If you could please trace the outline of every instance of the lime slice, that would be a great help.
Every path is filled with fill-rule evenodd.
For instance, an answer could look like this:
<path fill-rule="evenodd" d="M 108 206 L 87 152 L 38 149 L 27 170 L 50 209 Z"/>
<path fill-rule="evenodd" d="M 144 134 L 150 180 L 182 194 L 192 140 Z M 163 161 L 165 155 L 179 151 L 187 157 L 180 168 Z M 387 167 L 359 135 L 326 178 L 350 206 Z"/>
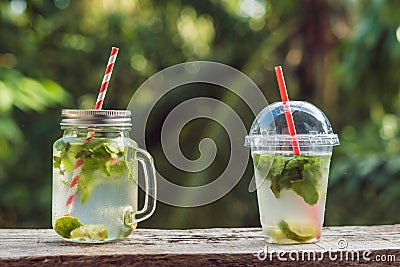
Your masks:
<path fill-rule="evenodd" d="M 96 224 L 98 225 L 85 225 L 81 226 L 78 228 L 74 229 L 71 233 L 71 238 L 76 238 L 82 240 L 89 239 L 104 240 L 108 238 L 108 234 L 106 226 L 101 224 Z"/>
<path fill-rule="evenodd" d="M 300 242 L 304 242 L 309 240 L 315 238 L 317 231 L 317 227 L 311 224 L 307 224 L 293 223 L 291 223 L 290 227 L 289 225 L 286 221 L 282 220 L 278 223 L 278 226 L 280 230 L 287 238 Z"/>
<path fill-rule="evenodd" d="M 272 238 L 274 242 L 280 243 L 283 241 L 281 240 L 287 239 L 286 235 L 279 229 L 275 228 L 270 230 L 269 230 L 267 234 Z"/>
<path fill-rule="evenodd" d="M 70 238 L 71 236 L 71 231 L 83 225 L 81 223 L 77 218 L 70 216 L 65 216 L 58 218 L 55 220 L 54 229 L 57 234 L 64 238 Z"/>

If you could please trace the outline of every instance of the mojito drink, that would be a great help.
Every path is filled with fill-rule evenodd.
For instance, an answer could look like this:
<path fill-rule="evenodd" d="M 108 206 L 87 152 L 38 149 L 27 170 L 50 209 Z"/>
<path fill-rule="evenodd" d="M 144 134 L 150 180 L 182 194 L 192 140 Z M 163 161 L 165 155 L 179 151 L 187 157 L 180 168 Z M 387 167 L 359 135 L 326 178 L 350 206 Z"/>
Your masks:
<path fill-rule="evenodd" d="M 263 233 L 267 242 L 284 244 L 299 243 L 309 243 L 317 241 L 321 235 L 321 229 L 323 224 L 329 168 L 330 163 L 331 153 L 306 153 L 300 156 L 278 152 L 274 153 L 264 153 L 261 151 L 252 151 L 254 165 L 260 216 Z"/>
<path fill-rule="evenodd" d="M 52 222 L 54 229 L 60 236 L 69 241 L 93 243 L 124 239 L 134 230 L 136 224 L 132 225 L 125 222 L 126 216 L 131 216 L 137 209 L 138 188 L 136 179 L 137 175 L 137 161 L 133 160 L 135 151 L 126 142 L 127 138 L 94 138 L 88 141 L 83 138 L 65 137 L 55 142 L 53 149 L 53 215 Z"/>

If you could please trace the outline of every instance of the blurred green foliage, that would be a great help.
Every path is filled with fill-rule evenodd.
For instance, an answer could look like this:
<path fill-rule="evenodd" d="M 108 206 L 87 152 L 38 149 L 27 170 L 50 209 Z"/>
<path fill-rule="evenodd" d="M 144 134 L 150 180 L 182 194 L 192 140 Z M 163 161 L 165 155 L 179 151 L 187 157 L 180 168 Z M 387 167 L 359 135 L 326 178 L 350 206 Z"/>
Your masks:
<path fill-rule="evenodd" d="M 341 140 L 341 146 L 334 149 L 327 205 L 326 225 L 399 223 L 400 177 L 400 94 L 398 70 L 400 66 L 400 18 L 397 13 L 400 8 L 400 1 L 369 0 L 340 1 L 320 0 L 207 0 L 199 1 L 177 0 L 90 0 L 75 1 L 65 0 L 0 0 L 0 227 L 49 227 L 51 207 L 51 144 L 62 135 L 58 125 L 61 108 L 93 108 L 110 47 L 117 46 L 120 52 L 104 108 L 124 109 L 140 84 L 156 72 L 172 65 L 191 60 L 211 60 L 227 64 L 241 70 L 256 82 L 270 102 L 277 101 L 279 96 L 273 71 L 274 65 L 283 65 L 291 99 L 304 99 L 315 104 L 325 111 Z M 235 226 L 259 226 L 256 196 L 247 190 L 252 173 L 252 164 L 248 169 L 238 185 L 225 197 L 210 205 L 189 209 L 172 207 L 159 203 L 155 215 L 141 226 L 172 228 Z M 217 127 L 208 128 L 200 124 L 192 129 L 214 129 L 208 133 L 200 132 L 195 139 L 190 131 L 182 132 L 182 151 L 189 157 L 196 157 L 198 151 L 189 151 L 205 136 L 216 137 L 222 130 Z M 149 120 L 149 136 L 150 150 L 156 161 L 157 169 L 172 172 L 162 159 L 162 152 L 158 147 L 160 120 Z M 221 95 L 208 90 L 209 96 L 227 101 L 240 115 L 248 128 L 254 118 L 242 103 L 229 93 Z M 227 160 L 222 144 L 213 167 L 203 176 L 216 177 Z M 160 114 L 168 113 L 168 99 L 158 105 Z M 187 95 L 177 94 L 172 102 L 187 99 Z"/>

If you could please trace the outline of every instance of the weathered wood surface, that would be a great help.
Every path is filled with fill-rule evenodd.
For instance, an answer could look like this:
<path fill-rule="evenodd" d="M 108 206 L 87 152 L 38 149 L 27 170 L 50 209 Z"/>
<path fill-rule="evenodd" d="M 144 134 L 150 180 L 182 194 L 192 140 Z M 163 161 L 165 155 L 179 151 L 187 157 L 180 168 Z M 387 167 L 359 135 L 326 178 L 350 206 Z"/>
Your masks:
<path fill-rule="evenodd" d="M 315 244 L 287 245 L 265 245 L 260 228 L 226 228 L 210 229 L 176 230 L 138 229 L 130 237 L 121 242 L 96 245 L 86 245 L 74 244 L 63 241 L 51 229 L 0 229 L 0 266 L 125 266 L 264 266 L 268 265 L 277 266 L 312 266 L 318 265 L 349 266 L 356 266 L 362 264 L 372 266 L 400 266 L 400 225 L 385 225 L 387 226 L 337 227 L 328 227 L 324 228 L 322 240 Z"/>

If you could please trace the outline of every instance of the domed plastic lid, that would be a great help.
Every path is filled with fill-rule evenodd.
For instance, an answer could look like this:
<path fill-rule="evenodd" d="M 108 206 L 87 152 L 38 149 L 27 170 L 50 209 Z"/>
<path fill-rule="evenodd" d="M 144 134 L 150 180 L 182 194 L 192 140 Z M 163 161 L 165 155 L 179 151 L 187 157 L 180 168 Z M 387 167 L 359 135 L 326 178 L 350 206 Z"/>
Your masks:
<path fill-rule="evenodd" d="M 309 147 L 332 146 L 339 145 L 339 140 L 337 135 L 333 133 L 331 125 L 328 119 L 320 109 L 310 103 L 303 101 L 289 101 L 290 106 L 294 122 L 297 135 L 296 136 L 300 147 Z M 281 146 L 280 147 L 291 146 L 291 142 L 294 138 L 289 135 L 288 128 L 284 112 L 284 108 L 282 102 L 276 102 L 263 109 L 256 117 L 251 127 L 249 134 L 245 138 L 245 146 L 254 147 L 263 147 L 268 148 Z"/>

